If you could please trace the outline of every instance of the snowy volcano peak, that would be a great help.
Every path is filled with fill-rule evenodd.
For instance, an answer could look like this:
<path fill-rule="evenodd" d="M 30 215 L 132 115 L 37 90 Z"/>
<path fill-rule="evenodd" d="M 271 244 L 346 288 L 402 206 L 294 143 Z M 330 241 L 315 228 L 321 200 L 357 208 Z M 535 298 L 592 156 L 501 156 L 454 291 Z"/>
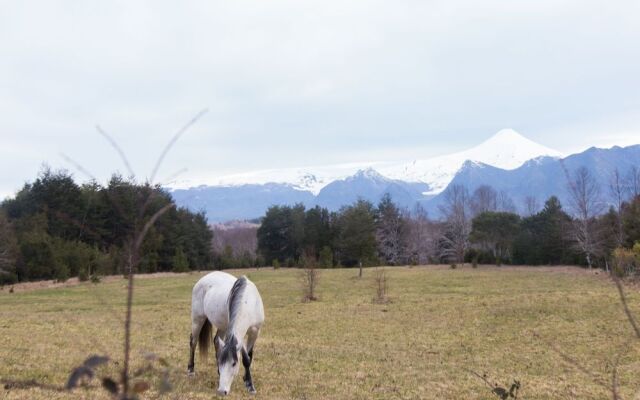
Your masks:
<path fill-rule="evenodd" d="M 490 138 L 486 142 L 494 140 L 500 141 L 515 140 L 523 140 L 528 141 L 528 139 L 516 131 L 510 128 L 504 128 L 497 132 Z"/>
<path fill-rule="evenodd" d="M 561 157 L 562 153 L 539 144 L 525 137 L 512 129 L 503 129 L 480 144 L 470 149 L 455 153 L 424 160 L 418 160 L 403 164 L 381 169 L 382 174 L 391 178 L 409 181 L 427 183 L 431 189 L 427 194 L 438 194 L 446 187 L 466 161 L 472 161 L 507 170 L 518 168 L 528 160 L 542 156 Z"/>
<path fill-rule="evenodd" d="M 479 145 L 471 149 L 452 155 L 469 160 L 477 161 L 504 169 L 514 169 L 520 166 L 528 160 L 542 156 L 561 157 L 562 153 L 539 144 L 525 137 L 512 129 L 502 129 L 491 137 Z"/>

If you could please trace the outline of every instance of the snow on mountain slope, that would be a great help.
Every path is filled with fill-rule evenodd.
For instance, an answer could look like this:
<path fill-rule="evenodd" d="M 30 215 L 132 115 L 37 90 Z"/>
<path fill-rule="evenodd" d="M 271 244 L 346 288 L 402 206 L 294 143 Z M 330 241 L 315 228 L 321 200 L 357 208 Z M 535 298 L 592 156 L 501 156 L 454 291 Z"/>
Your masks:
<path fill-rule="evenodd" d="M 285 183 L 296 189 L 311 192 L 316 196 L 322 188 L 334 181 L 346 178 L 353 175 L 359 171 L 369 168 L 374 165 L 379 165 L 379 163 L 350 163 L 348 164 L 340 164 L 325 166 L 294 168 L 263 170 L 224 176 L 215 181 L 210 184 L 212 186 L 235 186 L 247 184 Z"/>
<path fill-rule="evenodd" d="M 509 170 L 517 168 L 528 160 L 542 156 L 561 157 L 561 152 L 548 148 L 530 140 L 511 129 L 503 129 L 481 144 L 468 150 L 448 155 L 441 156 L 425 160 L 418 160 L 408 163 L 378 168 L 380 173 L 392 179 L 401 179 L 406 181 L 423 182 L 429 184 L 430 190 L 424 194 L 438 194 L 446 188 L 465 161 L 476 161 L 503 169 Z"/>
<path fill-rule="evenodd" d="M 443 191 L 466 160 L 476 161 L 504 169 L 514 169 L 531 159 L 542 156 L 561 157 L 560 153 L 530 140 L 511 129 L 503 129 L 481 144 L 468 150 L 456 153 L 423 160 L 416 160 L 409 162 L 366 162 L 310 167 L 263 170 L 224 176 L 206 183 L 211 186 L 237 186 L 247 184 L 281 183 L 289 185 L 297 190 L 308 191 L 316 195 L 327 185 L 334 181 L 344 179 L 355 174 L 361 170 L 372 168 L 387 178 L 409 182 L 425 183 L 430 187 L 425 195 L 434 195 Z M 184 187 L 188 185 L 178 185 Z"/>

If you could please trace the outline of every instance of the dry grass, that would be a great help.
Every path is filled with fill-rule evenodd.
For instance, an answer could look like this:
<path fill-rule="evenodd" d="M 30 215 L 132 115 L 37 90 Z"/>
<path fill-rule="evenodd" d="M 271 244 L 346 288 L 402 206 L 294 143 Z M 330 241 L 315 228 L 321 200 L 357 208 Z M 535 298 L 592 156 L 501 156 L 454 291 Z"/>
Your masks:
<path fill-rule="evenodd" d="M 320 302 L 300 303 L 299 270 L 247 270 L 249 277 L 260 287 L 268 320 L 258 341 L 252 370 L 259 399 L 493 399 L 484 383 L 465 369 L 472 369 L 506 386 L 515 379 L 522 381 L 521 399 L 610 399 L 610 393 L 564 360 L 544 342 L 550 341 L 605 381 L 609 381 L 614 354 L 632 335 L 613 284 L 599 276 L 571 268 L 457 268 L 389 268 L 385 270 L 393 284 L 391 304 L 372 304 L 374 270 L 365 270 L 364 279 L 356 280 L 357 270 L 325 270 L 318 291 Z M 35 380 L 62 387 L 71 369 L 91 353 L 107 353 L 118 360 L 122 353 L 122 322 L 127 281 L 120 279 L 97 284 L 19 292 L 0 291 L 0 379 Z M 134 367 L 142 365 L 143 352 L 152 351 L 167 359 L 172 367 L 173 392 L 165 397 L 179 399 L 212 399 L 217 377 L 212 358 L 205 365 L 196 360 L 196 378 L 185 377 L 188 353 L 190 290 L 201 274 L 188 274 L 137 280 L 133 332 Z M 0 398 L 15 399 L 109 398 L 94 383 L 71 394 L 39 389 L 0 389 Z M 620 362 L 621 393 L 627 398 L 640 387 L 640 348 L 634 347 Z M 239 376 L 234 383 L 231 398 L 249 398 Z M 640 298 L 636 290 L 629 290 L 629 306 L 640 314 Z M 100 372 L 117 374 L 114 366 Z M 154 393 L 147 393 L 144 398 L 155 398 Z"/>

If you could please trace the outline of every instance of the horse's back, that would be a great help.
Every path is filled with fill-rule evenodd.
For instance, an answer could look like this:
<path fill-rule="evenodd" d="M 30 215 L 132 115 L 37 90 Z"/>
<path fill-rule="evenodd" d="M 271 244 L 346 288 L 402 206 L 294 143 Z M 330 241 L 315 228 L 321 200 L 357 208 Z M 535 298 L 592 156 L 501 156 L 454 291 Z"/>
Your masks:
<path fill-rule="evenodd" d="M 237 278 L 230 274 L 220 271 L 214 271 L 201 278 L 194 286 L 192 293 L 192 318 L 200 318 L 206 316 L 209 320 L 216 328 L 221 329 L 225 327 L 228 320 L 228 313 L 226 305 L 228 295 Z"/>
<path fill-rule="evenodd" d="M 203 277 L 195 284 L 192 294 L 192 319 L 202 318 L 206 317 L 216 329 L 226 330 L 229 320 L 229 314 L 228 299 L 232 288 L 238 279 L 234 276 L 225 272 L 220 271 L 216 271 L 208 274 Z M 256 286 L 253 282 L 244 277 L 247 282 L 247 288 L 242 296 L 245 296 L 245 304 L 249 305 L 251 325 L 260 328 L 264 321 L 264 311 L 262 299 Z"/>

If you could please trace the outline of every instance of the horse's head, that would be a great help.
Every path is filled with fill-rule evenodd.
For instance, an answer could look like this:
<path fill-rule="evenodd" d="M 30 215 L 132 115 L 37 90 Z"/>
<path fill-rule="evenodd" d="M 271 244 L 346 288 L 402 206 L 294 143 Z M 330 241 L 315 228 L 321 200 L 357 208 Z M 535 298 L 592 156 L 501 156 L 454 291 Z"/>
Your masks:
<path fill-rule="evenodd" d="M 217 337 L 219 352 L 217 361 L 219 377 L 218 394 L 223 395 L 229 394 L 233 380 L 239 371 L 241 356 L 241 346 L 233 334 L 229 336 L 226 342 Z"/>

